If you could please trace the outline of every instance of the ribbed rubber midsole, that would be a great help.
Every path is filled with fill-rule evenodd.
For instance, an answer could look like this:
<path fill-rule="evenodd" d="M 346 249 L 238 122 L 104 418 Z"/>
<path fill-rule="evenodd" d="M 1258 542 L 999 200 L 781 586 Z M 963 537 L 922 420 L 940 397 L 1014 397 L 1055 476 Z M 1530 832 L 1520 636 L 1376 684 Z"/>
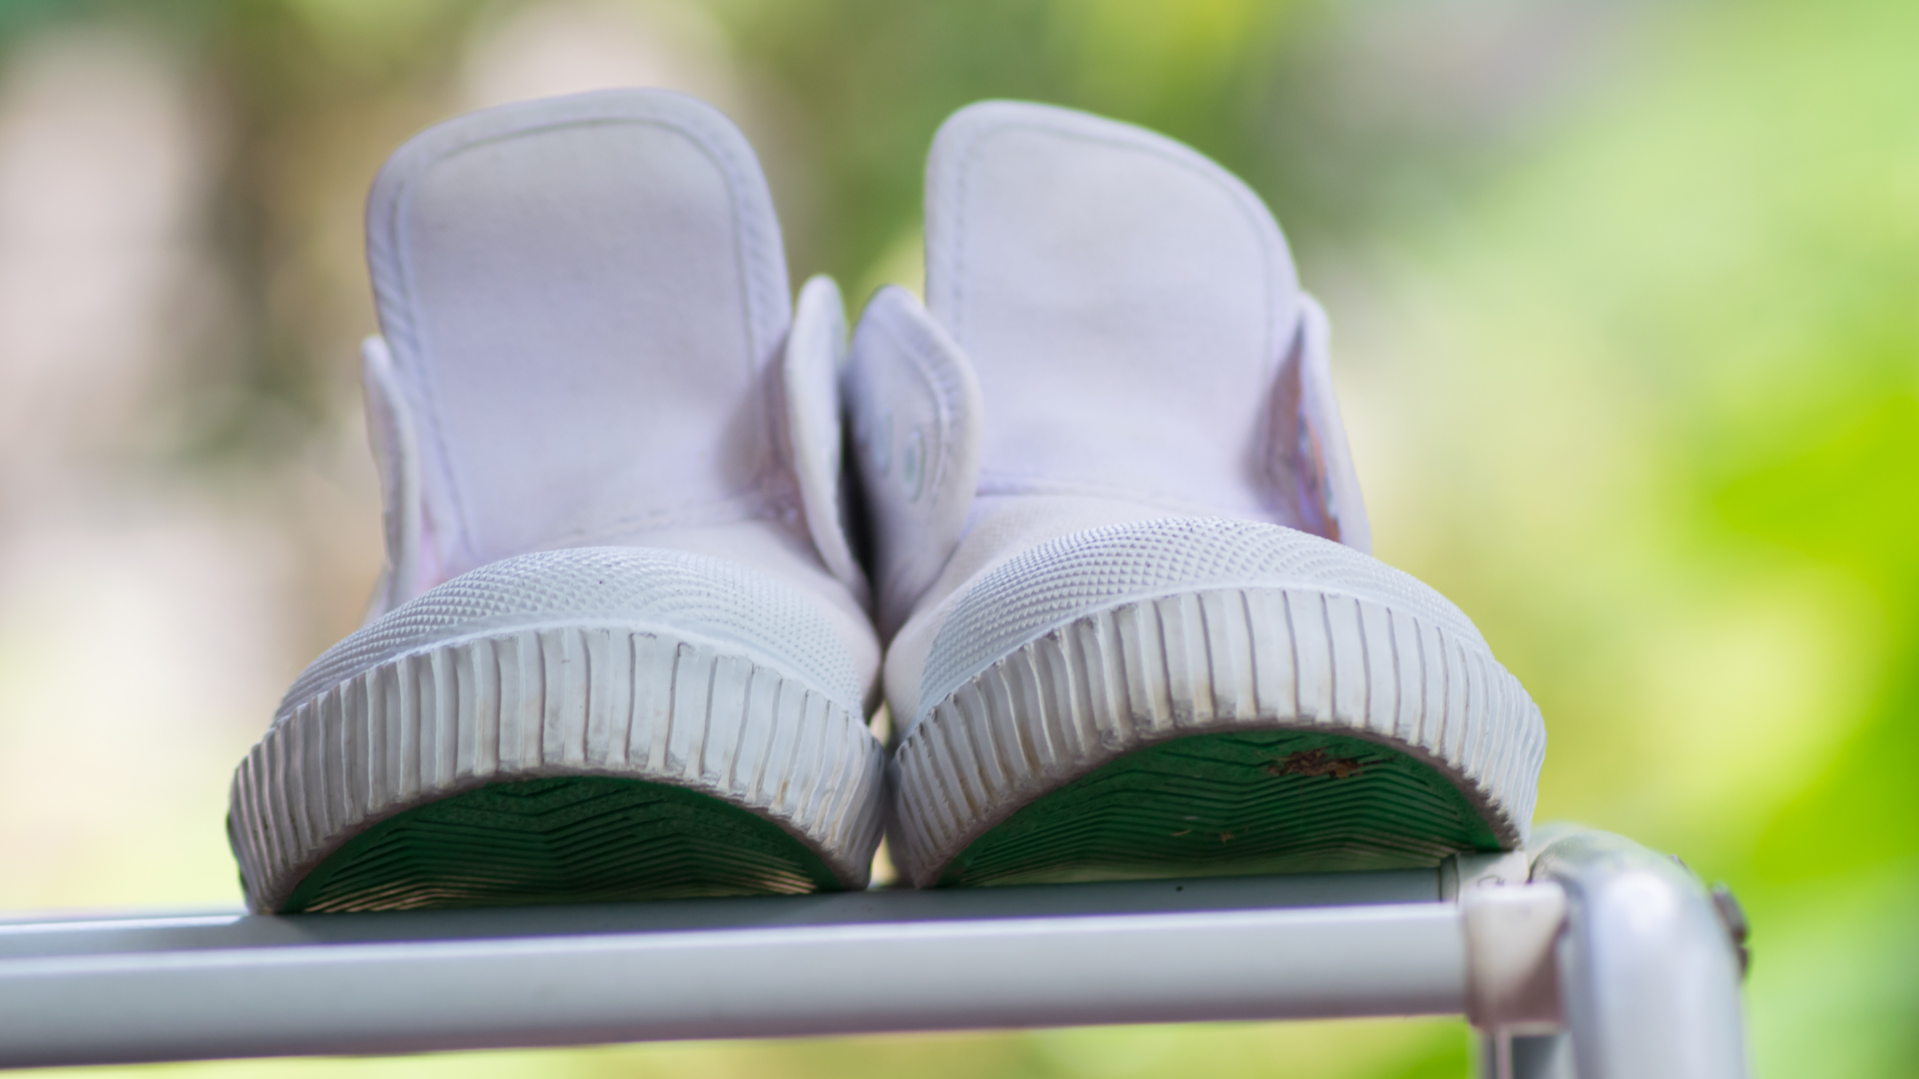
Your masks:
<path fill-rule="evenodd" d="M 1544 731 L 1537 709 L 1514 678 L 1480 647 L 1413 616 L 1378 603 L 1309 589 L 1229 588 L 1198 591 L 1121 604 L 1074 620 L 1012 651 L 943 700 L 902 738 L 893 761 L 895 857 L 910 880 L 926 886 L 971 842 L 1024 806 L 1126 753 L 1179 736 L 1237 730 L 1312 729 L 1373 739 L 1428 764 L 1457 788 L 1505 847 L 1521 843 L 1532 812 L 1533 784 L 1544 755 Z"/>
<path fill-rule="evenodd" d="M 582 774 L 637 779 L 686 787 L 759 814 L 818 852 L 846 887 L 864 887 L 878 839 L 882 749 L 861 718 L 800 681 L 716 647 L 653 630 L 598 626 L 530 628 L 453 641 L 383 662 L 300 705 L 253 748 L 234 776 L 230 833 L 253 907 L 278 911 L 303 876 L 358 832 L 397 812 L 496 781 Z"/>

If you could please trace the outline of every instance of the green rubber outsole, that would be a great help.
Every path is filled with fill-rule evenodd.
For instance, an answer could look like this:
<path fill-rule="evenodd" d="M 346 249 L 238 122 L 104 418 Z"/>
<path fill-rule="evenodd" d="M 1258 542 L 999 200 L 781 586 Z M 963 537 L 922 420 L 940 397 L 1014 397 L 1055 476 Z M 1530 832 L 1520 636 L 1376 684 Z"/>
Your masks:
<path fill-rule="evenodd" d="M 1454 785 L 1430 766 L 1387 746 L 1357 738 L 1298 729 L 1195 735 L 1173 739 L 1132 752 L 1033 802 L 969 844 L 939 875 L 942 887 L 1430 867 L 1454 852 L 1499 850 L 1493 830 Z"/>
<path fill-rule="evenodd" d="M 640 780 L 587 776 L 495 783 L 395 814 L 350 840 L 302 880 L 282 909 L 287 913 L 447 908 L 802 893 L 841 887 L 823 859 L 773 823 L 713 797 L 682 788 Z"/>

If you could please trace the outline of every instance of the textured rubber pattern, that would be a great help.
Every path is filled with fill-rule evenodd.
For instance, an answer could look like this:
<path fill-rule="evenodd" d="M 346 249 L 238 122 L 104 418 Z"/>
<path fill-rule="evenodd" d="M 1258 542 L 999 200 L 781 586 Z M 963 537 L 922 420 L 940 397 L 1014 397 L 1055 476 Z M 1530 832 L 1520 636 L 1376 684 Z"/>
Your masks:
<path fill-rule="evenodd" d="M 582 623 L 665 625 L 752 658 L 810 684 L 849 710 L 858 710 L 862 694 L 853 659 L 816 603 L 768 575 L 736 562 L 681 551 L 625 547 L 583 547 L 532 553 L 498 561 L 448 581 L 346 637 L 311 664 L 289 690 L 274 720 L 280 723 L 298 705 L 392 657 L 461 636 L 528 625 Z"/>
<path fill-rule="evenodd" d="M 581 548 L 506 559 L 435 588 L 337 644 L 296 683 L 274 724 L 235 773 L 229 831 L 252 907 L 283 911 L 306 875 L 369 830 L 404 813 L 506 782 L 594 776 L 685 789 L 751 813 L 828 867 L 823 879 L 794 854 L 766 877 L 771 891 L 789 890 L 794 877 L 863 888 L 879 836 L 883 749 L 864 723 L 844 647 L 799 595 L 749 570 L 703 556 L 619 548 Z M 516 895 L 568 895 L 580 875 L 615 877 L 651 857 L 667 876 L 632 883 L 622 898 L 711 888 L 715 873 L 736 883 L 754 874 L 649 853 L 687 826 L 683 818 L 663 819 L 659 835 L 640 834 L 633 815 L 609 802 L 596 839 L 585 831 L 556 840 L 577 851 L 592 846 L 599 865 L 531 858 L 507 890 Z M 392 880 L 345 884 L 354 908 L 428 906 L 444 884 L 427 874 L 410 891 L 398 867 Z M 523 827 L 502 825 L 483 843 L 471 831 L 449 837 L 437 860 L 519 841 Z M 490 854 L 474 853 L 474 874 L 491 873 Z M 715 860 L 734 841 L 716 836 Z M 417 821 L 442 820 L 437 809 Z"/>
<path fill-rule="evenodd" d="M 940 874 L 941 885 L 1001 885 L 1176 876 L 1345 871 L 1432 866 L 1459 850 L 1497 850 L 1499 841 L 1459 791 L 1426 765 L 1376 742 L 1304 729 L 1182 736 L 1127 754 L 1027 806 L 968 845 Z"/>
<path fill-rule="evenodd" d="M 910 880 L 924 887 L 944 879 L 954 858 L 1018 811 L 1134 751 L 1183 736 L 1223 732 L 1301 730 L 1363 738 L 1404 755 L 1455 791 L 1479 822 L 1454 838 L 1458 849 L 1520 844 L 1544 750 L 1544 731 L 1535 705 L 1477 638 L 1385 603 L 1313 588 L 1203 588 L 1123 603 L 1079 617 L 1021 643 L 941 699 L 902 737 L 893 761 L 895 856 Z M 1373 850 L 1415 847 L 1414 864 L 1438 860 L 1428 840 L 1447 831 L 1446 816 L 1416 826 L 1396 813 L 1369 818 L 1387 825 L 1364 842 Z M 1096 848 L 1049 841 L 1061 864 L 1100 858 Z M 1303 833 L 1296 852 L 1306 864 L 1324 838 Z M 1233 800 L 1232 784 L 1216 783 L 1215 798 Z M 1225 842 L 1218 861 L 1229 868 L 1236 855 Z M 1182 861 L 1167 872 L 1198 872 L 1201 867 Z"/>
<path fill-rule="evenodd" d="M 496 783 L 400 813 L 361 833 L 305 877 L 283 908 L 289 913 L 515 905 L 768 894 L 794 894 L 839 887 L 833 872 L 818 855 L 768 821 L 710 796 L 663 784 L 603 777 L 559 777 L 551 779 Z"/>
<path fill-rule="evenodd" d="M 1299 588 L 1369 599 L 1448 633 L 1466 647 L 1488 652 L 1484 639 L 1463 612 L 1422 581 L 1345 545 L 1290 528 L 1261 522 L 1220 518 L 1170 517 L 1072 532 L 1020 551 L 964 587 L 935 639 L 925 664 L 917 718 L 1013 649 L 1074 618 L 1121 602 L 1213 588 Z"/>

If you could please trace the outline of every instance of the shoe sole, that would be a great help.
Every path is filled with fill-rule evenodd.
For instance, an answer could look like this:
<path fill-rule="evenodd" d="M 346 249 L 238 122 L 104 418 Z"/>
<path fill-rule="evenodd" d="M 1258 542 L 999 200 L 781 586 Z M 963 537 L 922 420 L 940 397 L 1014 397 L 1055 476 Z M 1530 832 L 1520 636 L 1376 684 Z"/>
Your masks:
<path fill-rule="evenodd" d="M 864 886 L 868 868 L 857 859 L 877 842 L 882 750 L 860 718 L 804 683 L 707 643 L 649 629 L 578 625 L 519 629 L 447 642 L 377 664 L 297 707 L 252 750 L 235 776 L 230 831 L 249 897 L 257 909 L 346 911 L 791 892 Z"/>
<path fill-rule="evenodd" d="M 518 905 L 764 894 L 797 894 L 840 887 L 824 860 L 770 822 L 710 796 L 667 784 L 599 776 L 571 776 L 492 784 L 393 816 L 352 839 L 306 877 L 283 907 L 287 913 Z"/>
<path fill-rule="evenodd" d="M 905 870 L 921 886 L 1431 866 L 1453 851 L 1510 849 L 1523 838 L 1508 821 L 1530 817 L 1530 807 L 1495 806 L 1490 792 L 1525 790 L 1545 747 L 1533 704 L 1503 666 L 1443 627 L 1376 602 L 1307 589 L 1223 588 L 1120 604 L 1075 620 L 1015 649 L 949 695 L 901 740 L 893 763 L 894 820 Z"/>

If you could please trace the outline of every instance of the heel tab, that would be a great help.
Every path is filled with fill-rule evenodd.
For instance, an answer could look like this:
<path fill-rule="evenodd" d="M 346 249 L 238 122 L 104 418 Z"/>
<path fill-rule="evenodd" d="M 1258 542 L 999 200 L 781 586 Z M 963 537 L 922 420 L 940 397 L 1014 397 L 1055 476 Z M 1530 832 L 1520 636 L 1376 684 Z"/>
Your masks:
<path fill-rule="evenodd" d="M 1318 300 L 1302 290 L 1298 294 L 1301 312 L 1299 329 L 1277 386 L 1272 452 L 1277 499 L 1284 510 L 1299 514 L 1298 527 L 1370 555 L 1372 548 L 1370 524 L 1334 391 L 1330 368 L 1330 324 Z"/>
<path fill-rule="evenodd" d="M 386 561 L 365 617 L 369 622 L 428 588 L 422 566 L 431 559 L 423 550 L 425 530 L 416 428 L 390 349 L 382 336 L 372 334 L 361 343 L 362 373 L 368 434 L 383 493 L 383 519 Z"/>
<path fill-rule="evenodd" d="M 961 349 L 908 290 L 889 285 L 877 292 L 862 313 L 853 335 L 845 395 L 853 421 L 855 456 L 877 550 L 875 565 L 878 622 L 883 639 L 903 625 L 915 601 L 930 587 L 958 544 L 977 488 L 982 448 L 981 391 L 971 366 Z"/>
<path fill-rule="evenodd" d="M 825 275 L 814 275 L 801 289 L 784 350 L 782 373 L 787 451 L 797 484 L 808 534 L 828 571 L 854 593 L 863 607 L 870 606 L 869 586 L 851 547 L 843 456 L 843 433 L 840 383 L 848 352 L 848 331 L 843 299 L 835 280 Z"/>

